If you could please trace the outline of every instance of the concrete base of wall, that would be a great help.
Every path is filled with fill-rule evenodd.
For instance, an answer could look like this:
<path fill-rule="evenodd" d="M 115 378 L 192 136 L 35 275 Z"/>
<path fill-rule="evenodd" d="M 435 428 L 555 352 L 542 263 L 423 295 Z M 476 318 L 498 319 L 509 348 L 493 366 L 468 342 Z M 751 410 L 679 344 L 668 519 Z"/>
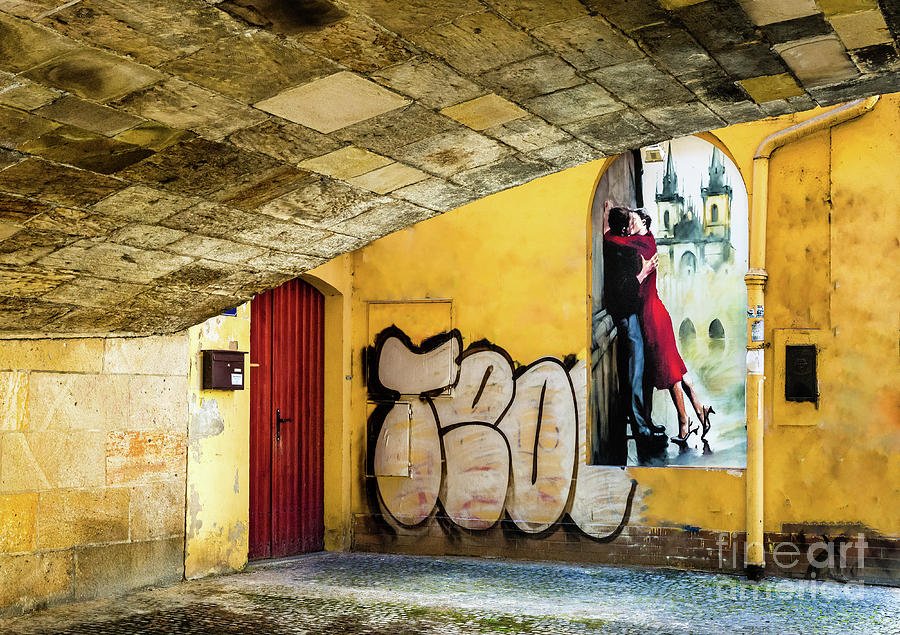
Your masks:
<path fill-rule="evenodd" d="M 15 555 L 0 555 L 0 568 L 3 572 L 0 597 L 0 616 L 14 615 L 68 601 L 121 595 L 129 591 L 147 586 L 172 584 L 183 579 L 184 563 L 184 541 L 183 536 L 169 539 L 80 547 L 71 550 Z"/>
<path fill-rule="evenodd" d="M 633 566 L 665 567 L 744 575 L 744 532 L 722 532 L 690 528 L 625 526 L 615 538 L 598 541 L 584 534 L 567 518 L 544 533 L 532 535 L 520 531 L 510 522 L 502 521 L 490 530 L 474 532 L 462 529 L 446 519 L 435 518 L 418 527 L 398 529 L 380 515 L 358 514 L 353 517 L 352 551 L 432 555 L 475 556 Z M 798 529 L 789 533 L 766 533 L 766 576 L 825 580 L 894 586 L 900 586 L 900 539 L 883 537 L 864 532 L 866 544 L 860 549 L 855 531 L 829 535 Z"/>
<path fill-rule="evenodd" d="M 184 542 L 181 537 L 167 540 L 140 542 L 80 549 L 76 554 L 74 581 L 74 595 L 76 599 L 115 596 L 132 589 L 155 585 L 171 584 L 182 579 L 184 570 Z"/>

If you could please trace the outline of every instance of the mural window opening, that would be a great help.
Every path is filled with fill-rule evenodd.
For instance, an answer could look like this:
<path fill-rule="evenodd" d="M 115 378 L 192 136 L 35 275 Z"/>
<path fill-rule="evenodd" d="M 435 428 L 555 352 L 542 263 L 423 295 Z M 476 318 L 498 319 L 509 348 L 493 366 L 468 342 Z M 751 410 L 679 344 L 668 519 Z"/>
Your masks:
<path fill-rule="evenodd" d="M 597 186 L 591 211 L 592 276 L 591 361 L 589 384 L 590 431 L 589 458 L 594 465 L 659 466 L 745 467 L 746 459 L 744 372 L 744 340 L 732 335 L 743 333 L 746 298 L 744 279 L 748 258 L 748 200 L 744 183 L 735 165 L 717 145 L 696 137 L 685 137 L 668 142 L 659 153 L 645 148 L 620 155 L 608 165 Z M 698 337 L 695 324 L 709 325 L 705 332 Z"/>

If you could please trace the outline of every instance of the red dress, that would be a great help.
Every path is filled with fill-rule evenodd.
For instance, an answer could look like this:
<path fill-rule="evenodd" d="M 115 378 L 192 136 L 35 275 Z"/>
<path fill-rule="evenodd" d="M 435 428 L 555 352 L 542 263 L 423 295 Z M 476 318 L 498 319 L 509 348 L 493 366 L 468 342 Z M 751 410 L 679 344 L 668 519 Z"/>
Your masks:
<path fill-rule="evenodd" d="M 643 308 L 640 316 L 644 340 L 645 374 L 655 388 L 668 389 L 682 379 L 687 369 L 677 347 L 671 317 L 658 295 L 656 286 L 657 272 L 653 271 L 640 285 L 639 292 Z M 647 261 L 658 252 L 654 236 L 649 233 L 643 235 L 615 236 L 607 233 L 604 239 L 619 245 L 635 249 Z"/>

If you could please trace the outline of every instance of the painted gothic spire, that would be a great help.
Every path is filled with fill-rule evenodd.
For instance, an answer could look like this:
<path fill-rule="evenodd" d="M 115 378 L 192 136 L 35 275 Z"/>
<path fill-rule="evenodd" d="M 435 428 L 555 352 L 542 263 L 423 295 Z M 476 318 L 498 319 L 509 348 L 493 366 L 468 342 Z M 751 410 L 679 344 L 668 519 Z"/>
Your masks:
<path fill-rule="evenodd" d="M 676 174 L 672 152 L 671 143 L 668 143 L 666 170 L 662 180 L 662 192 L 656 194 L 656 198 L 657 202 L 674 202 L 683 200 L 678 193 L 678 179 Z"/>
<path fill-rule="evenodd" d="M 667 150 L 667 158 L 666 171 L 663 177 L 663 188 L 662 195 L 668 198 L 674 198 L 677 194 L 678 189 L 677 182 L 677 175 L 675 171 L 673 157 L 671 149 L 671 143 L 669 143 Z"/>
<path fill-rule="evenodd" d="M 730 194 L 731 188 L 726 184 L 724 159 L 720 150 L 714 146 L 711 157 L 708 171 L 709 177 L 708 185 L 705 189 L 705 194 L 709 196 L 720 194 Z"/>

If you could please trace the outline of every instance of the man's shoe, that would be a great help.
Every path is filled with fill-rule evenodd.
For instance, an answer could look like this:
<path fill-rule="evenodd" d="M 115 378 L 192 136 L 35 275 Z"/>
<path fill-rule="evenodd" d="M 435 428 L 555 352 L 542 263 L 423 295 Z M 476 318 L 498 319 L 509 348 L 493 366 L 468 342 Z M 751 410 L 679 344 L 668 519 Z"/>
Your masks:
<path fill-rule="evenodd" d="M 647 426 L 637 427 L 633 425 L 633 435 L 636 441 L 653 444 L 667 444 L 668 440 L 664 431 L 658 432 Z"/>

